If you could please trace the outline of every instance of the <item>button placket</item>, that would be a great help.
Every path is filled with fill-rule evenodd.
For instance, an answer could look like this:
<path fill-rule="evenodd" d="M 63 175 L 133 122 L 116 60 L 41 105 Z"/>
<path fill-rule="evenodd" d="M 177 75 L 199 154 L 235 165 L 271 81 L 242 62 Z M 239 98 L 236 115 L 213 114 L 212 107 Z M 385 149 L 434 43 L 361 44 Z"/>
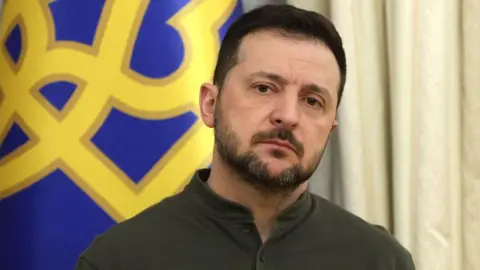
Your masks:
<path fill-rule="evenodd" d="M 265 259 L 264 246 L 262 246 L 258 252 L 257 254 L 256 263 L 256 270 L 264 270 L 265 268 Z"/>

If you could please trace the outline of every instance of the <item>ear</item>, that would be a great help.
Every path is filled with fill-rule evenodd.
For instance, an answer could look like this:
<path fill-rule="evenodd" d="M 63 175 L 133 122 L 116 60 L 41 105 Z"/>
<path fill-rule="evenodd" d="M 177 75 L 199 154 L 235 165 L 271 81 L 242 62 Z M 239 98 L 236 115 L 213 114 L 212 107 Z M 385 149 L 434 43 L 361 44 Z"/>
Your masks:
<path fill-rule="evenodd" d="M 332 127 L 330 133 L 333 133 L 336 128 L 338 127 L 338 123 L 337 119 L 335 119 L 332 125 Z"/>
<path fill-rule="evenodd" d="M 217 101 L 218 93 L 218 88 L 214 85 L 209 83 L 205 83 L 201 85 L 200 96 L 200 109 L 201 117 L 205 125 L 210 128 L 214 128 L 214 117 L 215 109 Z"/>

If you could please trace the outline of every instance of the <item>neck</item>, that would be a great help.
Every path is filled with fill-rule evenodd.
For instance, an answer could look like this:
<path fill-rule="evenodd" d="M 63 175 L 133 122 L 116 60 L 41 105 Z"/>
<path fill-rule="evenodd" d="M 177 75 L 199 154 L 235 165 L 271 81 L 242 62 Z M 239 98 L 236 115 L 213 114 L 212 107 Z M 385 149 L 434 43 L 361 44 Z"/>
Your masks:
<path fill-rule="evenodd" d="M 263 242 L 269 237 L 273 229 L 276 220 L 280 213 L 296 201 L 307 188 L 307 181 L 292 192 L 279 194 L 266 192 L 254 187 L 247 182 L 241 179 L 226 166 L 214 160 L 209 178 L 207 182 L 211 189 L 220 196 L 228 200 L 242 205 L 248 208 L 252 213 L 256 227 L 259 232 Z"/>

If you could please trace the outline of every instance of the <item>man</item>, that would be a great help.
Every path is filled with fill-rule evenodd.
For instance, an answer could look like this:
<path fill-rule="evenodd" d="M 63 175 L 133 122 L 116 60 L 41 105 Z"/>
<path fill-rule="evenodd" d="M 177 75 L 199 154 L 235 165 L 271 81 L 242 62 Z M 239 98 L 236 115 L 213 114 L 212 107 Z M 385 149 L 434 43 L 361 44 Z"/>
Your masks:
<path fill-rule="evenodd" d="M 307 182 L 319 163 L 330 135 L 337 125 L 336 113 L 342 94 L 346 76 L 346 61 L 341 39 L 332 24 L 321 15 L 286 5 L 280 6 L 268 5 L 245 14 L 231 26 L 221 46 L 212 84 L 202 84 L 200 92 L 200 109 L 203 122 L 215 131 L 215 145 L 211 169 L 200 169 L 181 193 L 164 200 L 131 219 L 115 226 L 98 238 L 80 257 L 76 270 L 226 269 L 233 270 L 259 269 L 390 270 L 414 270 L 411 255 L 387 233 L 308 191 Z"/>

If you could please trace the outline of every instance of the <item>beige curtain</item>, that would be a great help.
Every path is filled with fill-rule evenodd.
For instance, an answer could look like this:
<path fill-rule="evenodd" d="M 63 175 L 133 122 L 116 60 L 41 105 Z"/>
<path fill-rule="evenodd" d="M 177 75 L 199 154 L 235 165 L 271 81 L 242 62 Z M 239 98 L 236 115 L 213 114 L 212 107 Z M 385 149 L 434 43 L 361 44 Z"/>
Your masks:
<path fill-rule="evenodd" d="M 312 180 L 312 190 L 331 199 L 368 221 L 388 227 L 405 247 L 412 252 L 418 269 L 480 270 L 480 15 L 480 0 L 339 0 L 331 1 L 289 0 L 297 6 L 318 11 L 330 17 L 336 24 L 343 37 L 348 57 L 349 70 L 345 96 L 338 115 L 340 126 L 330 144 L 324 161 Z"/>

